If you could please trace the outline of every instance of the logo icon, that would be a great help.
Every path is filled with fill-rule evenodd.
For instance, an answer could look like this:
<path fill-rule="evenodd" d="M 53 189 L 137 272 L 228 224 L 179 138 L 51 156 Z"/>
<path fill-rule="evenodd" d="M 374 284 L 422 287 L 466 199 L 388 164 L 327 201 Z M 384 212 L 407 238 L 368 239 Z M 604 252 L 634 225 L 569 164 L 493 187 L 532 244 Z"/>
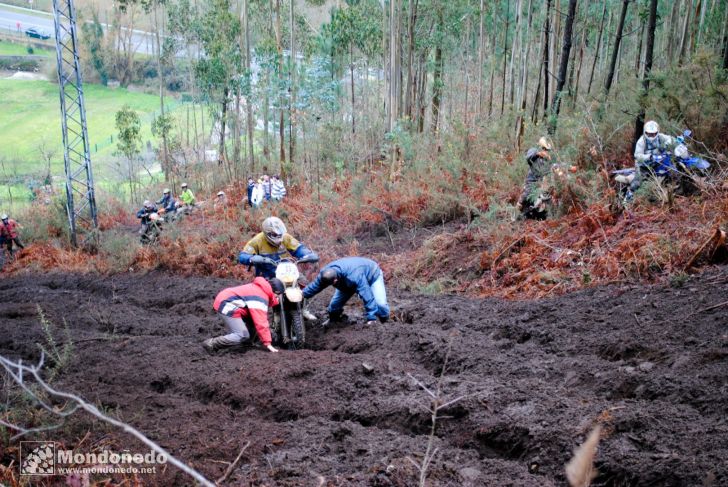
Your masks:
<path fill-rule="evenodd" d="M 20 441 L 20 475 L 53 475 L 55 471 L 55 442 L 27 441 Z"/>

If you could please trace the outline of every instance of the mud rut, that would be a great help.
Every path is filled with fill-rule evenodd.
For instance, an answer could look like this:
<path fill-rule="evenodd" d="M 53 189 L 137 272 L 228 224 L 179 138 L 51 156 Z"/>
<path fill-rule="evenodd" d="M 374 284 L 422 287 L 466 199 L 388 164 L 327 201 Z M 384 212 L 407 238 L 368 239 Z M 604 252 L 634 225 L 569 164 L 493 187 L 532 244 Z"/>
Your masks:
<path fill-rule="evenodd" d="M 443 380 L 443 399 L 465 398 L 445 410 L 437 426 L 437 456 L 429 472 L 430 485 L 565 485 L 563 465 L 596 421 L 606 428 L 596 461 L 600 473 L 593 485 L 728 485 L 728 307 L 697 312 L 727 299 L 728 267 L 689 280 L 682 288 L 606 286 L 540 302 L 512 302 L 390 293 L 396 321 L 368 329 L 358 325 L 311 331 L 312 349 L 271 354 L 255 347 L 207 358 L 199 342 L 222 331 L 222 323 L 210 309 L 214 294 L 232 281 L 194 277 L 182 278 L 159 273 L 102 278 L 71 275 L 26 276 L 0 279 L 0 354 L 37 360 L 42 333 L 37 318 L 36 301 L 54 323 L 69 322 L 75 344 L 75 360 L 56 383 L 85 397 L 133 425 L 211 478 L 218 478 L 248 440 L 252 442 L 241 467 L 230 479 L 229 485 L 416 485 L 417 473 L 406 457 L 421 458 L 431 429 L 427 395 L 407 374 L 433 389 L 452 343 Z M 79 415 L 62 432 L 45 437 L 75 445 L 90 430 L 85 447 L 103 444 L 132 449 L 142 447 L 126 436 Z M 150 485 L 184 485 L 191 481 L 171 467 L 161 474 L 141 479 Z M 314 310 L 320 313 L 329 295 L 314 300 Z M 6 465 L 15 458 L 3 453 L 1 460 Z"/>

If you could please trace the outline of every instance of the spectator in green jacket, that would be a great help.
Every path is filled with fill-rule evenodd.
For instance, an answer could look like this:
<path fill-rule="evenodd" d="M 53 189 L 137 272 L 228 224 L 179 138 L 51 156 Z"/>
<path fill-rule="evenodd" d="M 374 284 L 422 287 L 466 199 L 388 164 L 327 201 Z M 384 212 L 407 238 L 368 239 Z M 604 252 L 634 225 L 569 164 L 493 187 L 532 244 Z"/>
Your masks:
<path fill-rule="evenodd" d="M 194 195 L 192 191 L 188 187 L 187 183 L 182 183 L 181 187 L 183 192 L 180 195 L 180 200 L 182 201 L 183 205 L 191 207 L 195 206 L 196 200 Z"/>

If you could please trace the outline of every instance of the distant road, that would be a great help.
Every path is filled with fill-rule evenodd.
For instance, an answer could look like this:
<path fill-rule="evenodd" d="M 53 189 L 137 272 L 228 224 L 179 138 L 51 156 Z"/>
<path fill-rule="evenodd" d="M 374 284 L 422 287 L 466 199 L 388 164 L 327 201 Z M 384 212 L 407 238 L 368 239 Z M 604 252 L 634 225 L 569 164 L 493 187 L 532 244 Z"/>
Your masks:
<path fill-rule="evenodd" d="M 52 14 L 46 12 L 29 10 L 7 5 L 0 3 L 0 30 L 6 30 L 23 32 L 28 28 L 33 27 L 45 31 L 54 39 L 55 33 L 54 19 Z M 138 30 L 134 30 L 132 40 L 136 53 L 152 55 L 154 52 L 153 46 L 155 41 L 152 33 Z M 108 30 L 108 25 L 101 23 L 104 30 Z M 20 27 L 18 30 L 18 23 Z"/>

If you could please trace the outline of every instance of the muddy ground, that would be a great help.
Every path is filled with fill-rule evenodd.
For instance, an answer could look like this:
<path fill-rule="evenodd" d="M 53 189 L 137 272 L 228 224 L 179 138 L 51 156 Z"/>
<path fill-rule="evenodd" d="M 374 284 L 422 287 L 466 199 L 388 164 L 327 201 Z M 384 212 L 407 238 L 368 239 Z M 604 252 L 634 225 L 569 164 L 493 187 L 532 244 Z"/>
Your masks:
<path fill-rule="evenodd" d="M 215 292 L 235 282 L 212 278 L 180 277 L 157 273 L 104 278 L 72 275 L 21 276 L 0 279 L 0 354 L 32 360 L 39 356 L 37 343 L 44 342 L 35 304 L 39 304 L 54 324 L 68 323 L 75 349 L 73 362 L 54 381 L 59 388 L 74 391 L 139 429 L 213 480 L 219 477 L 247 441 L 252 442 L 228 485 L 417 485 L 417 472 L 408 458 L 419 461 L 426 448 L 431 425 L 428 396 L 412 377 L 433 390 L 442 374 L 442 402 L 463 398 L 442 410 L 436 428 L 437 454 L 428 472 L 429 486 L 538 486 L 565 485 L 564 464 L 596 422 L 605 427 L 597 458 L 598 476 L 593 486 L 651 485 L 658 486 L 728 485 L 728 306 L 705 310 L 728 297 L 728 268 L 723 267 L 689 279 L 679 287 L 609 286 L 536 302 L 512 302 L 444 296 L 430 297 L 391 291 L 390 299 L 396 318 L 392 323 L 366 328 L 361 323 L 310 332 L 311 349 L 273 353 L 251 347 L 209 358 L 200 346 L 203 339 L 222 333 L 222 322 L 210 309 Z M 39 436 L 87 451 L 104 445 L 146 451 L 135 439 L 78 414 L 61 430 Z M 149 485 L 185 485 L 193 482 L 171 466 L 162 472 L 140 478 Z M 2 464 L 17 463 L 15 444 L 3 444 Z M 313 310 L 321 313 L 329 294 L 315 298 Z M 355 302 L 349 314 L 359 315 L 359 304 Z"/>

